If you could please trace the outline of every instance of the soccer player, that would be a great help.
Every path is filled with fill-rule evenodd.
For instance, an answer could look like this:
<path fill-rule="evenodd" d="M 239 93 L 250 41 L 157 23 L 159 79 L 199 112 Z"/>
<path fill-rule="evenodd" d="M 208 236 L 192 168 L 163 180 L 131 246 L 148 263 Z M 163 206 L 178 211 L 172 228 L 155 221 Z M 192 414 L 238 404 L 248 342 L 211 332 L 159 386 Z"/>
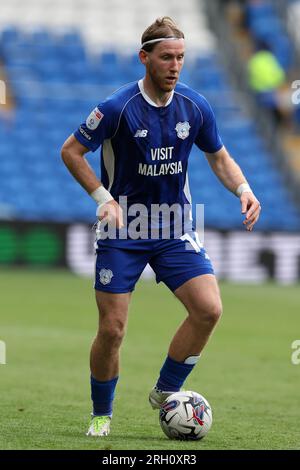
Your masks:
<path fill-rule="evenodd" d="M 183 208 L 191 205 L 187 174 L 188 157 L 194 143 L 205 153 L 212 170 L 227 189 L 240 199 L 245 228 L 251 232 L 260 214 L 260 205 L 241 170 L 225 149 L 218 132 L 213 111 L 204 97 L 178 81 L 184 61 L 184 34 L 168 16 L 158 19 L 143 32 L 139 57 L 145 68 L 145 77 L 118 90 L 95 108 L 76 132 L 67 139 L 62 148 L 62 158 L 71 173 L 97 203 L 98 233 L 95 279 L 96 300 L 99 312 L 99 328 L 91 349 L 90 360 L 93 413 L 87 436 L 105 436 L 109 434 L 113 408 L 113 401 L 119 373 L 119 350 L 125 333 L 131 293 L 147 263 L 154 269 L 157 282 L 163 281 L 186 308 L 187 316 L 173 337 L 156 383 L 149 396 L 151 406 L 158 409 L 169 394 L 179 390 L 197 362 L 221 314 L 222 307 L 219 290 L 211 262 L 193 228 L 190 213 Z M 151 218 L 148 211 L 164 203 L 168 207 L 182 208 L 184 225 L 183 233 L 176 236 L 178 224 L 159 215 Z M 101 183 L 83 156 L 89 151 L 96 151 L 101 145 Z M 136 236 L 137 230 L 130 230 L 135 207 L 147 209 L 139 222 L 148 221 L 149 225 Z M 161 230 L 167 226 L 170 230 L 170 237 L 162 237 Z M 115 233 L 109 235 L 109 227 L 116 227 Z M 126 199 L 127 209 L 121 203 L 121 198 Z"/>

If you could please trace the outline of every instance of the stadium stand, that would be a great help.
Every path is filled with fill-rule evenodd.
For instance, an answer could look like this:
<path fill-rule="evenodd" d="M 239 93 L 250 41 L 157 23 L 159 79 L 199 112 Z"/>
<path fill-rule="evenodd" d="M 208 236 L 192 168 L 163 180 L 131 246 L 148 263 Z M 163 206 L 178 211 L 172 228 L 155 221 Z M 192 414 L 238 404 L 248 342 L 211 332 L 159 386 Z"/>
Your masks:
<path fill-rule="evenodd" d="M 265 125 L 261 126 L 265 140 L 273 146 L 273 150 L 289 182 L 288 184 L 299 204 L 300 196 L 300 115 L 299 85 L 298 81 L 300 69 L 299 48 L 297 41 L 292 33 L 287 6 L 294 3 L 283 0 L 276 0 L 272 3 L 268 0 L 248 0 L 239 2 L 235 0 L 229 0 L 225 3 L 219 1 L 218 5 L 225 6 L 223 13 L 227 20 L 227 38 L 235 48 L 238 67 L 232 67 L 231 72 L 236 77 L 244 75 L 240 80 L 239 86 L 250 97 L 252 91 L 253 98 L 252 114 L 256 114 L 259 119 L 264 120 Z M 279 77 L 278 72 L 283 76 L 275 83 Z M 257 82 L 253 81 L 256 76 Z M 219 28 L 215 27 L 216 32 Z"/>
<path fill-rule="evenodd" d="M 94 222 L 94 203 L 70 176 L 60 160 L 60 148 L 66 137 L 76 129 L 98 102 L 121 85 L 143 76 L 143 68 L 137 58 L 140 34 L 155 17 L 166 13 L 160 9 L 160 2 L 129 2 L 137 8 L 131 9 L 120 0 L 108 2 L 92 0 L 84 1 L 29 1 L 25 3 L 12 0 L 1 8 L 0 60 L 3 64 L 15 105 L 0 116 L 0 217 L 26 220 L 71 222 L 76 221 Z M 263 215 L 257 227 L 262 230 L 300 230 L 300 219 L 298 210 L 275 162 L 262 139 L 255 123 L 242 106 L 229 81 L 218 54 L 215 38 L 206 25 L 205 15 L 199 2 L 191 1 L 188 15 L 184 4 L 170 0 L 167 13 L 174 16 L 186 33 L 190 56 L 180 79 L 206 96 L 213 106 L 224 142 L 233 156 L 241 165 L 264 207 Z M 189 169 L 191 190 L 194 202 L 205 204 L 205 221 L 207 226 L 222 229 L 242 228 L 238 204 L 216 179 L 196 147 L 191 156 Z M 98 153 L 89 155 L 89 161 L 98 174 Z"/>
<path fill-rule="evenodd" d="M 293 44 L 286 33 L 284 26 L 279 17 L 276 8 L 273 3 L 267 0 L 257 2 L 252 0 L 246 2 L 245 11 L 246 15 L 245 16 L 246 23 L 252 34 L 253 38 L 257 41 L 263 41 L 268 44 L 269 47 L 281 65 L 285 70 L 289 70 L 293 66 L 295 54 Z"/>
<path fill-rule="evenodd" d="M 285 6 L 287 10 L 288 29 L 293 36 L 295 42 L 298 49 L 300 48 L 300 33 L 299 29 L 300 17 L 300 1 L 298 0 L 289 0 Z"/>

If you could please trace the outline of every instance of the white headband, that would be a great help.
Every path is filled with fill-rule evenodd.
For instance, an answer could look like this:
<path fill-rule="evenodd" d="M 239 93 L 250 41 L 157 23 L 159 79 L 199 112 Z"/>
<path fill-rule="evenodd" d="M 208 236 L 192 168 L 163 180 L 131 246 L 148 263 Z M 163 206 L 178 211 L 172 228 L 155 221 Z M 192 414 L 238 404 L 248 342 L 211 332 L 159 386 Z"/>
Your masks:
<path fill-rule="evenodd" d="M 169 37 L 162 37 L 164 38 L 159 38 L 151 40 L 145 42 L 141 45 L 141 49 L 146 45 L 151 44 L 162 41 L 180 40 L 182 40 L 185 38 Z"/>

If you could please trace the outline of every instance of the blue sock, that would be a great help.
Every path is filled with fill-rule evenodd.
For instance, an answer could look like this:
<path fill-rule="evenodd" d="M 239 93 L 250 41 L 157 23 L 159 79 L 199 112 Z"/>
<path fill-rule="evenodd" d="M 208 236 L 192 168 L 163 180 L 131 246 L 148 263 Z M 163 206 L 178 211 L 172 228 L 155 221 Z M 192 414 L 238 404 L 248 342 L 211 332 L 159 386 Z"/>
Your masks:
<path fill-rule="evenodd" d="M 176 392 L 179 391 L 187 377 L 193 369 L 199 358 L 199 356 L 191 356 L 187 358 L 184 362 L 178 362 L 174 360 L 168 355 L 167 358 L 160 372 L 160 375 L 156 385 L 158 389 L 165 391 L 172 391 Z"/>
<path fill-rule="evenodd" d="M 91 398 L 93 402 L 93 416 L 112 416 L 112 412 L 114 395 L 115 389 L 118 379 L 118 377 L 108 381 L 98 381 L 91 376 Z"/>

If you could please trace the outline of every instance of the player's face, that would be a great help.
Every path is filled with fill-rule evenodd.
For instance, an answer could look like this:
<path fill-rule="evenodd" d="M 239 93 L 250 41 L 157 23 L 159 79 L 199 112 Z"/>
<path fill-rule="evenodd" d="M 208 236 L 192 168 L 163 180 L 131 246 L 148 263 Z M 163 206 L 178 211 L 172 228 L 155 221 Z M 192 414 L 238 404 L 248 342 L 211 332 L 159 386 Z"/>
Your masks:
<path fill-rule="evenodd" d="M 153 84 L 157 87 L 157 89 L 163 92 L 171 92 L 175 87 L 179 77 L 184 61 L 184 40 L 173 40 L 171 41 L 162 41 L 156 45 L 152 52 L 148 53 L 145 61 L 146 71 Z"/>

